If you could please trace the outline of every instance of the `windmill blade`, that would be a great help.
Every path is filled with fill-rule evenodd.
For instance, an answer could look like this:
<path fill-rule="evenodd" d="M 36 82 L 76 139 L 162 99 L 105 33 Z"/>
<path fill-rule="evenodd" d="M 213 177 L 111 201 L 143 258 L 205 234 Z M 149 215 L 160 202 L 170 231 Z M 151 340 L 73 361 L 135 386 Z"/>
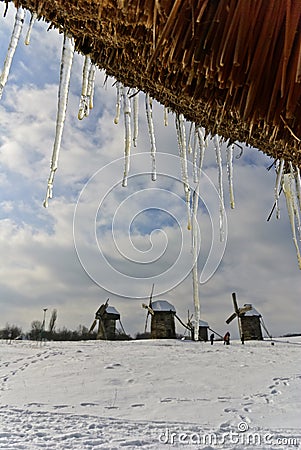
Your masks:
<path fill-rule="evenodd" d="M 154 283 L 153 283 L 151 292 L 150 297 L 149 306 L 151 307 L 152 300 L 154 288 Z"/>
<path fill-rule="evenodd" d="M 151 313 L 149 314 L 154 315 L 154 313 L 153 309 L 149 306 L 143 303 L 142 306 L 142 307 L 148 311 L 148 313 Z"/>
<path fill-rule="evenodd" d="M 234 306 L 234 310 L 237 316 L 239 315 L 239 310 L 236 298 L 236 293 L 232 293 L 233 304 Z"/>
<path fill-rule="evenodd" d="M 90 332 L 91 334 L 94 329 L 96 325 L 97 321 L 96 319 L 95 319 L 92 324 L 89 330 L 89 334 Z"/>
<path fill-rule="evenodd" d="M 239 308 L 239 315 L 241 315 L 248 311 L 249 311 L 253 308 L 252 307 L 251 305 L 249 305 Z"/>
<path fill-rule="evenodd" d="M 142 305 L 144 308 L 148 310 L 146 318 L 144 333 L 146 333 L 147 328 L 148 318 L 149 314 L 155 315 L 152 309 L 151 308 L 152 304 L 152 300 L 154 288 L 154 283 L 153 283 L 150 296 L 149 304 L 148 308 L 145 304 Z"/>
<path fill-rule="evenodd" d="M 228 324 L 234 320 L 237 315 L 238 314 L 234 313 L 226 320 L 227 325 Z"/>

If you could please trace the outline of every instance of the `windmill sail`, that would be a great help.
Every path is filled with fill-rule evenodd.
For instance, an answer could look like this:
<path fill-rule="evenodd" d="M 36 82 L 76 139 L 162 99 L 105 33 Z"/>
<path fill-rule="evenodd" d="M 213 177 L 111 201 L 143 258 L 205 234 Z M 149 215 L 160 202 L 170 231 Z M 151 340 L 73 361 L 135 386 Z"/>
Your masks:
<path fill-rule="evenodd" d="M 234 313 L 226 320 L 227 325 L 228 324 L 234 320 L 237 315 L 238 314 Z"/>

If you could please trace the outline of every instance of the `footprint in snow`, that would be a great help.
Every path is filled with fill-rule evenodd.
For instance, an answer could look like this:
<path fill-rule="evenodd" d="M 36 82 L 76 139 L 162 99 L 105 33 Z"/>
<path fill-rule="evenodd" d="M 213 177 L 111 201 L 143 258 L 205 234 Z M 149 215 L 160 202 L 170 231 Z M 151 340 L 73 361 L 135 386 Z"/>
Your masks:
<path fill-rule="evenodd" d="M 281 391 L 279 391 L 276 389 L 272 389 L 271 392 L 272 395 L 276 395 L 281 394 Z"/>
<path fill-rule="evenodd" d="M 43 403 L 33 402 L 29 403 L 25 406 L 29 407 L 33 406 L 40 407 L 44 405 Z"/>
<path fill-rule="evenodd" d="M 132 404 L 131 407 L 135 408 L 138 407 L 142 407 L 146 405 L 142 403 L 135 403 L 137 404 Z"/>
<path fill-rule="evenodd" d="M 235 413 L 238 411 L 236 409 L 232 408 L 226 408 L 225 407 L 224 412 L 229 413 L 234 412 Z"/>
<path fill-rule="evenodd" d="M 173 401 L 174 400 L 176 399 L 172 398 L 163 398 L 165 399 L 161 399 L 160 402 L 163 403 L 168 403 Z"/>
<path fill-rule="evenodd" d="M 244 422 L 251 423 L 251 419 L 248 417 L 243 415 L 239 415 L 239 418 Z"/>
<path fill-rule="evenodd" d="M 87 402 L 85 403 L 80 403 L 80 406 L 86 407 L 87 406 L 98 406 L 98 403 Z"/>
<path fill-rule="evenodd" d="M 252 412 L 252 410 L 246 406 L 243 408 L 244 413 L 245 412 Z"/>
<path fill-rule="evenodd" d="M 111 364 L 104 367 L 106 369 L 114 369 L 116 367 L 121 367 L 121 364 L 119 363 L 114 363 L 116 364 Z"/>

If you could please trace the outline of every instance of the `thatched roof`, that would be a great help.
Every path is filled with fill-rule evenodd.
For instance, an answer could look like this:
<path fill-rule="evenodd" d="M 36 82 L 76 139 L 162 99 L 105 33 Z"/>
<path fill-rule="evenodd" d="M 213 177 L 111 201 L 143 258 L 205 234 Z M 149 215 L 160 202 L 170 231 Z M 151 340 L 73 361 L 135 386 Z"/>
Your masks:
<path fill-rule="evenodd" d="M 301 167 L 301 1 L 281 0 L 119 0 L 13 0 L 15 4 L 35 12 L 53 26 L 75 37 L 76 49 L 84 54 L 90 54 L 93 62 L 127 86 L 139 88 L 172 110 L 183 113 L 186 118 L 203 126 L 210 132 L 231 140 L 244 142 L 258 148 L 275 158 L 284 158 Z"/>

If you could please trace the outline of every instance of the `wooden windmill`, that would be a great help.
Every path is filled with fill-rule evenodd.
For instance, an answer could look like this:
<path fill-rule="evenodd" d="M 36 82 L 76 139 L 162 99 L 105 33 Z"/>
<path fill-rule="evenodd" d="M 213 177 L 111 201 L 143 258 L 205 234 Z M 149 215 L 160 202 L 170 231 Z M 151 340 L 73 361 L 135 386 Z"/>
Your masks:
<path fill-rule="evenodd" d="M 98 328 L 97 339 L 108 340 L 114 340 L 116 336 L 116 321 L 119 320 L 120 322 L 120 315 L 118 311 L 112 306 L 108 305 L 110 299 L 107 299 L 106 303 L 101 305 L 95 314 L 95 318 L 90 328 L 89 333 L 93 332 L 98 320 Z"/>
<path fill-rule="evenodd" d="M 175 325 L 175 321 L 176 311 L 173 305 L 171 305 L 168 301 L 164 300 L 158 300 L 154 302 L 152 300 L 153 291 L 154 285 L 151 293 L 149 305 L 143 304 L 141 306 L 147 310 L 147 314 L 145 326 L 145 333 L 146 331 L 148 318 L 151 314 L 151 338 L 156 339 L 172 339 L 176 338 Z"/>
<path fill-rule="evenodd" d="M 240 338 L 244 337 L 244 340 L 262 340 L 263 338 L 261 328 L 261 321 L 260 323 L 261 316 L 251 304 L 245 304 L 243 307 L 239 308 L 237 302 L 235 293 L 232 293 L 232 296 L 234 308 L 234 312 L 226 321 L 227 325 L 231 322 L 237 317 L 240 336 Z"/>
<path fill-rule="evenodd" d="M 208 330 L 210 330 L 209 324 L 205 321 L 200 319 L 199 322 L 199 330 L 198 335 L 199 337 L 199 341 L 203 341 L 207 342 L 208 340 Z M 193 315 L 193 313 L 190 317 L 188 310 L 188 320 L 186 328 L 190 330 L 191 334 L 191 339 L 194 340 L 194 325 L 192 321 Z M 177 316 L 178 320 L 180 320 Z M 182 325 L 184 325 L 181 321 Z"/>

